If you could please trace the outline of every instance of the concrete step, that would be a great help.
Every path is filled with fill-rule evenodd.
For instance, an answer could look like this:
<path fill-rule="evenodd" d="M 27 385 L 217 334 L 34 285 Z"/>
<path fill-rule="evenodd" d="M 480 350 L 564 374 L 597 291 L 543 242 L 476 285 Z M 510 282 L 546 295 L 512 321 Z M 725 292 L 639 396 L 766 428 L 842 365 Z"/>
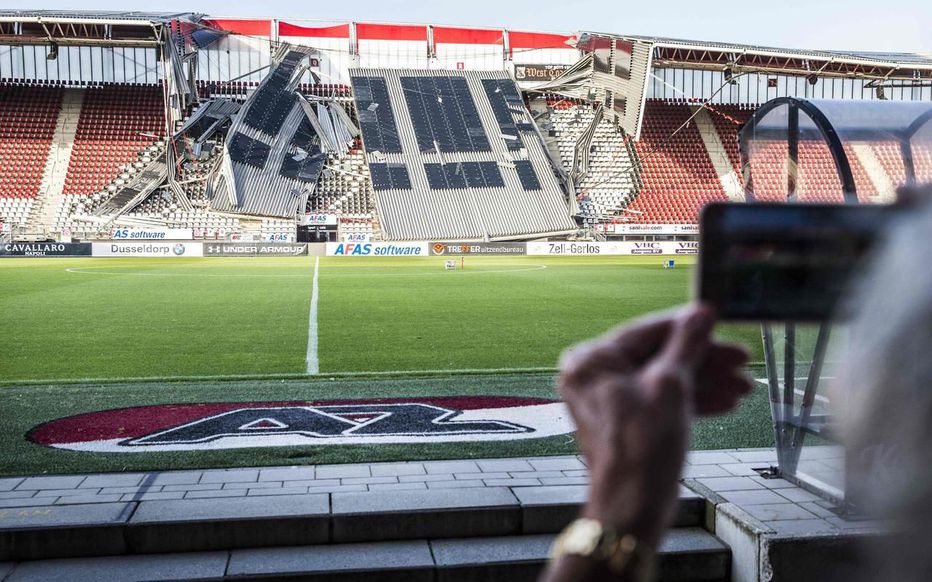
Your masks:
<path fill-rule="evenodd" d="M 60 505 L 0 509 L 0 561 L 33 560 L 55 558 L 207 551 L 377 541 L 504 536 L 556 533 L 572 520 L 585 496 L 586 486 L 532 486 L 524 487 L 486 487 L 451 489 L 322 493 L 198 499 L 146 500 L 132 502 Z M 705 499 L 683 487 L 676 527 L 699 527 L 704 523 Z"/>
<path fill-rule="evenodd" d="M 384 581 L 429 582 L 519 582 L 535 580 L 547 559 L 554 535 L 523 535 L 502 537 L 421 540 L 249 549 L 199 553 L 146 555 L 37 561 L 5 565 L 9 575 L 4 582 L 95 582 L 99 581 L 236 580 L 265 581 L 292 580 L 362 582 Z M 717 582 L 729 579 L 730 551 L 720 540 L 698 528 L 671 529 L 658 554 L 656 576 L 657 582 Z M 0 565 L 0 580 L 5 566 Z"/>

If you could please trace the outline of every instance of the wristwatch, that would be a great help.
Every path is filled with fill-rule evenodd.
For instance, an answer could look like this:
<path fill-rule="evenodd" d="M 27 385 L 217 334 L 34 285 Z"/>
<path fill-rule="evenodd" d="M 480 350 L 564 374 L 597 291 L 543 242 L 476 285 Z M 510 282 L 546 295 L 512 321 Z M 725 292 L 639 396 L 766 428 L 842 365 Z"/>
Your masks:
<path fill-rule="evenodd" d="M 651 578 L 652 571 L 653 553 L 648 547 L 641 543 L 631 534 L 622 535 L 610 528 L 602 525 L 599 521 L 586 518 L 579 518 L 566 527 L 556 539 L 551 550 L 551 560 L 555 561 L 564 555 L 575 555 L 591 559 L 601 563 L 616 575 L 631 573 L 638 582 L 645 582 Z"/>

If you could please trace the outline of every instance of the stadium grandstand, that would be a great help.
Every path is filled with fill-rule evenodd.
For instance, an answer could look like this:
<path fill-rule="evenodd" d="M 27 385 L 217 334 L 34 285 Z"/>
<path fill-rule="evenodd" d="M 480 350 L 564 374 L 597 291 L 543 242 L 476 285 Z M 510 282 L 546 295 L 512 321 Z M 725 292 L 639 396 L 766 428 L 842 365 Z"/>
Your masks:
<path fill-rule="evenodd" d="M 118 228 L 157 228 L 190 231 L 192 239 L 293 241 L 380 240 L 527 240 L 558 237 L 591 240 L 645 236 L 692 237 L 701 207 L 709 202 L 746 199 L 748 169 L 757 176 L 753 194 L 756 200 L 781 199 L 788 170 L 784 143 L 755 141 L 757 168 L 747 168 L 737 144 L 738 132 L 759 105 L 776 97 L 859 100 L 932 101 L 932 59 L 920 55 L 786 49 L 582 31 L 562 34 L 500 29 L 378 23 L 216 18 L 195 14 L 11 11 L 0 12 L 0 226 L 3 240 L 106 240 Z M 905 176 L 896 141 L 844 144 L 861 202 L 886 201 Z M 828 171 L 825 178 L 798 183 L 796 195 L 802 201 L 842 201 L 842 184 Z M 803 139 L 798 162 L 814 169 L 834 164 L 825 143 Z M 929 173 L 930 160 L 916 160 L 917 179 Z"/>

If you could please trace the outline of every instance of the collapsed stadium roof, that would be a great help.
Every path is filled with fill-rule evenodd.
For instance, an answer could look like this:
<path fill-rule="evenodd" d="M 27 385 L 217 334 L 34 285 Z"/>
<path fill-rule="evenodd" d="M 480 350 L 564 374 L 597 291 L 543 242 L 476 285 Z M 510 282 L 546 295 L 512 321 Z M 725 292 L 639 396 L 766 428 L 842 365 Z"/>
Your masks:
<path fill-rule="evenodd" d="M 721 68 L 727 66 L 798 74 L 815 73 L 822 75 L 849 75 L 897 79 L 932 79 L 932 55 L 904 52 L 886 52 L 784 48 L 714 41 L 702 41 L 656 36 L 591 31 L 578 34 L 605 36 L 649 43 L 655 48 L 654 62 L 660 65 L 671 65 Z M 14 25 L 32 24 L 49 26 L 56 23 L 72 25 L 82 23 L 87 27 L 96 24 L 109 24 L 129 26 L 143 26 L 181 21 L 195 23 L 204 28 L 212 27 L 212 20 L 205 14 L 190 12 L 92 11 L 64 10 L 8 10 L 0 10 L 0 44 L 14 44 L 26 42 L 64 42 L 93 41 L 94 35 L 54 38 L 49 34 L 36 34 L 27 27 L 17 29 Z M 278 22 L 272 19 L 257 19 L 266 22 Z M 112 43 L 121 39 L 107 37 Z M 223 33 L 237 32 L 224 29 Z"/>
<path fill-rule="evenodd" d="M 658 65 L 694 66 L 698 68 L 714 68 L 720 70 L 726 66 L 741 70 L 751 70 L 795 74 L 809 74 L 870 77 L 888 79 L 932 79 L 932 55 L 902 52 L 882 52 L 780 48 L 710 41 L 699 41 L 650 36 L 591 33 L 649 42 L 655 46 L 654 63 Z"/>
<path fill-rule="evenodd" d="M 192 13 L 154 13 L 107 11 L 97 12 L 71 11 L 0 10 L 0 45 L 15 45 L 54 44 L 81 46 L 121 46 L 156 47 L 162 43 L 160 28 L 177 23 L 196 24 L 204 16 Z"/>

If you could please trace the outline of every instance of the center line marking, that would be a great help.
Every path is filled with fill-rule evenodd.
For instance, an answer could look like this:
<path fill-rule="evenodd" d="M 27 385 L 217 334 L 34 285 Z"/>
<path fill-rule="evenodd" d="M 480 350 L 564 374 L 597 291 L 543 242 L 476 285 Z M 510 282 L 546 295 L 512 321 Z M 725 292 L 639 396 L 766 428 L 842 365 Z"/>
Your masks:
<path fill-rule="evenodd" d="M 318 304 L 319 288 L 318 284 L 319 264 L 319 257 L 315 257 L 315 262 L 312 289 L 312 295 L 310 305 L 308 336 L 306 359 L 306 370 L 308 375 L 315 375 L 319 374 L 318 338 Z"/>

